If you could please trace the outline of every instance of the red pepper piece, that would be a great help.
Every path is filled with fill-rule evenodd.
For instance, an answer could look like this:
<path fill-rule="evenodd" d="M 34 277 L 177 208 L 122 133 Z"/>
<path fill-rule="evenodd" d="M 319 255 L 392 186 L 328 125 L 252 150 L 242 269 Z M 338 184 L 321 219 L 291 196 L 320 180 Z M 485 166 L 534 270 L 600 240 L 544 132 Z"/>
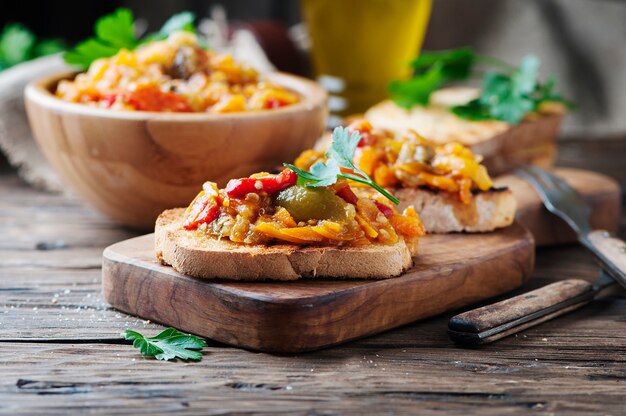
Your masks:
<path fill-rule="evenodd" d="M 266 100 L 265 104 L 265 108 L 269 109 L 273 109 L 283 107 L 289 104 L 289 103 L 283 100 L 275 98 L 270 98 Z"/>
<path fill-rule="evenodd" d="M 135 91 L 127 94 L 126 101 L 137 110 L 142 111 L 186 112 L 191 112 L 192 108 L 186 98 L 173 92 L 162 92 L 157 86 L 151 85 L 139 86 Z"/>
<path fill-rule="evenodd" d="M 366 132 L 361 132 L 361 139 L 357 145 L 357 147 L 363 147 L 367 145 L 371 145 L 373 144 L 373 140 L 370 134 Z"/>
<path fill-rule="evenodd" d="M 276 194 L 283 190 L 295 185 L 296 185 L 298 177 L 296 173 L 289 169 L 285 169 L 280 174 L 254 178 L 246 178 L 230 180 L 225 188 L 229 197 L 242 197 L 250 193 L 258 193 L 263 191 L 270 195 Z"/>
<path fill-rule="evenodd" d="M 105 107 L 108 108 L 110 108 L 115 102 L 117 98 L 117 95 L 115 94 L 104 94 L 100 99 L 101 102 L 105 103 Z"/>
<path fill-rule="evenodd" d="M 392 217 L 394 214 L 394 210 L 390 207 L 384 204 L 374 200 L 373 202 L 384 216 L 388 218 Z"/>
<path fill-rule="evenodd" d="M 340 188 L 335 192 L 337 196 L 341 197 L 342 199 L 351 204 L 356 205 L 358 198 L 354 193 L 348 184 L 346 184 Z"/>
<path fill-rule="evenodd" d="M 189 210 L 186 212 L 183 227 L 188 230 L 196 229 L 201 223 L 210 223 L 218 217 L 220 212 L 219 206 L 214 196 L 208 196 L 202 191 L 194 200 L 191 205 Z"/>
<path fill-rule="evenodd" d="M 372 127 L 370 123 L 364 120 L 357 120 L 348 126 L 351 135 L 355 131 L 360 133 L 361 139 L 356 147 L 362 147 L 366 145 L 370 145 L 373 144 L 373 139 L 370 133 L 372 129 Z"/>

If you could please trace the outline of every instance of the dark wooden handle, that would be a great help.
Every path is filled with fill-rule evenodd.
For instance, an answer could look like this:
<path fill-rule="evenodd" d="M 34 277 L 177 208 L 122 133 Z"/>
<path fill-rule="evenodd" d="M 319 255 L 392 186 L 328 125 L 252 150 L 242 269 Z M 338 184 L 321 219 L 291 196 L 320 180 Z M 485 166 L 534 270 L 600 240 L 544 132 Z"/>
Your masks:
<path fill-rule="evenodd" d="M 557 282 L 527 293 L 454 316 L 449 322 L 449 335 L 456 342 L 468 345 L 476 345 L 488 343 L 520 331 L 566 313 L 582 306 L 589 302 L 593 297 L 594 291 L 592 284 L 586 281 L 578 279 L 571 279 Z"/>
<path fill-rule="evenodd" d="M 622 286 L 626 287 L 626 242 L 611 235 L 608 231 L 600 230 L 593 230 L 586 237 L 586 241 L 583 241 L 594 253 L 603 264 L 603 268 L 613 276 Z"/>

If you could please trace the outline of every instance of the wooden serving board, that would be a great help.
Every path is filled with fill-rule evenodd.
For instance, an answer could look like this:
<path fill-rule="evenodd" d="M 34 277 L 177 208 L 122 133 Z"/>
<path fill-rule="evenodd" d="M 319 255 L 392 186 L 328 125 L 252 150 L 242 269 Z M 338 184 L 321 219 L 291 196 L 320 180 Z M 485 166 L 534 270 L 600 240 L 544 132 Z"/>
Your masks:
<path fill-rule="evenodd" d="M 550 213 L 543 205 L 539 196 L 533 187 L 523 179 L 513 174 L 496 177 L 494 181 L 496 186 L 507 186 L 512 190 L 518 202 L 516 220 L 528 229 L 534 237 L 537 246 L 543 246 L 567 243 L 573 243 L 577 241 L 576 235 L 564 221 Z M 592 228 L 616 232 L 619 226 L 621 206 L 621 193 L 619 184 L 611 178 L 605 175 L 590 171 L 567 168 L 556 168 L 551 171 L 563 179 L 581 194 L 592 209 L 590 220 Z"/>
<path fill-rule="evenodd" d="M 534 248 L 532 235 L 519 224 L 493 233 L 468 235 L 428 235 L 420 241 L 420 254 L 415 259 L 415 266 L 401 277 L 383 280 L 340 280 L 310 279 L 288 282 L 224 282 L 198 279 L 182 275 L 155 260 L 153 234 L 130 239 L 108 247 L 103 253 L 103 291 L 105 300 L 119 310 L 225 343 L 249 349 L 285 353 L 316 349 L 387 330 L 414 321 L 459 308 L 504 293 L 520 286 L 531 274 L 534 263 Z"/>

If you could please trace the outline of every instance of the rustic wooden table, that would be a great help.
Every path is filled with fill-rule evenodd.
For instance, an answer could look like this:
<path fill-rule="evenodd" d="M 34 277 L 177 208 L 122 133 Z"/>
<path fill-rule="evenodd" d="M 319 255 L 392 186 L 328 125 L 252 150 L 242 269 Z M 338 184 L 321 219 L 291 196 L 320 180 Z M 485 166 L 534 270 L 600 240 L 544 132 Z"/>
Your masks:
<path fill-rule="evenodd" d="M 101 249 L 114 242 L 132 236 L 133 232 L 117 227 L 75 199 L 41 193 L 26 187 L 6 166 L 0 174 L 0 414 L 134 413 L 139 414 L 173 413 L 200 414 L 248 413 L 271 414 L 283 413 L 332 414 L 359 413 L 388 414 L 418 413 L 423 414 L 505 414 L 533 412 L 539 414 L 626 414 L 626 292 L 617 288 L 583 309 L 515 336 L 479 349 L 462 349 L 450 342 L 445 331 L 449 314 L 326 350 L 292 356 L 281 356 L 250 352 L 212 342 L 200 363 L 160 362 L 142 356 L 118 336 L 127 327 L 155 334 L 163 327 L 114 311 L 103 302 L 100 290 Z M 592 168 L 610 175 L 626 185 L 626 140 L 565 142 L 561 147 L 560 165 Z M 543 248 L 538 254 L 536 272 L 525 290 L 560 279 L 578 277 L 593 280 L 599 269 L 588 254 L 576 247 Z M 626 233 L 626 216 L 622 219 L 622 236 Z"/>

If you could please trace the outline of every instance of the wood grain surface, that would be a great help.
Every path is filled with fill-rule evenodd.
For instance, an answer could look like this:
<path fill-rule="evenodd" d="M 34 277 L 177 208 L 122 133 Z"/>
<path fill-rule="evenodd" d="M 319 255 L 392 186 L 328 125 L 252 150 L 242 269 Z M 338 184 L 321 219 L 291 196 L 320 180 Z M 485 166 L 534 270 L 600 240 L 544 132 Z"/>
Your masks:
<path fill-rule="evenodd" d="M 119 310 L 239 347 L 283 353 L 316 349 L 379 332 L 496 296 L 519 287 L 531 274 L 534 263 L 534 246 L 531 235 L 522 227 L 516 224 L 493 233 L 466 235 L 429 235 L 420 240 L 420 255 L 414 258 L 415 266 L 400 277 L 380 280 L 358 280 L 304 279 L 293 282 L 245 282 L 223 283 L 181 275 L 168 266 L 161 265 L 155 258 L 153 233 L 109 246 L 103 253 L 103 294 L 106 301 Z"/>
<path fill-rule="evenodd" d="M 536 246 L 543 246 L 577 242 L 577 236 L 564 221 L 550 213 L 543 205 L 537 192 L 528 182 L 513 174 L 509 174 L 494 179 L 495 186 L 506 186 L 511 188 L 518 202 L 516 220 L 525 226 L 534 235 Z M 557 168 L 552 172 L 562 178 L 582 195 L 592 209 L 590 220 L 591 228 L 607 230 L 613 232 L 618 230 L 621 212 L 621 196 L 620 183 L 608 176 L 596 172 L 579 169 L 565 168 Z"/>
<path fill-rule="evenodd" d="M 350 414 L 493 415 L 624 415 L 626 408 L 626 292 L 616 287 L 582 309 L 479 349 L 466 349 L 453 345 L 446 333 L 447 321 L 456 311 L 332 348 L 292 355 L 254 353 L 210 341 L 201 363 L 166 363 L 143 357 L 118 336 L 123 329 L 132 328 L 153 335 L 164 327 L 112 310 L 101 296 L 101 253 L 105 246 L 135 235 L 99 215 L 76 200 L 37 192 L 23 185 L 14 174 L 0 168 L 0 414 L 14 415 L 121 414 L 149 414 L 222 415 L 230 413 L 271 415 L 282 414 L 332 415 Z M 596 262 L 584 249 L 572 245 L 539 249 L 534 274 L 519 292 L 525 292 L 559 280 L 577 277 L 591 282 L 599 276 Z M 626 154 L 626 139 L 561 142 L 559 163 L 601 171 L 626 184 L 626 169 L 622 155 Z M 622 215 L 620 237 L 626 236 L 626 216 Z"/>
<path fill-rule="evenodd" d="M 614 270 L 622 276 L 626 276 L 626 242 L 623 240 L 612 236 L 607 230 L 592 230 L 587 236 L 587 238 L 592 247 L 601 255 L 600 258 L 604 257 L 605 260 L 609 262 Z"/>
<path fill-rule="evenodd" d="M 591 291 L 593 286 L 587 281 L 580 279 L 566 279 L 527 293 L 457 315 L 450 320 L 449 328 L 458 331 L 478 333 L 520 318 L 535 312 L 557 304 Z"/>

